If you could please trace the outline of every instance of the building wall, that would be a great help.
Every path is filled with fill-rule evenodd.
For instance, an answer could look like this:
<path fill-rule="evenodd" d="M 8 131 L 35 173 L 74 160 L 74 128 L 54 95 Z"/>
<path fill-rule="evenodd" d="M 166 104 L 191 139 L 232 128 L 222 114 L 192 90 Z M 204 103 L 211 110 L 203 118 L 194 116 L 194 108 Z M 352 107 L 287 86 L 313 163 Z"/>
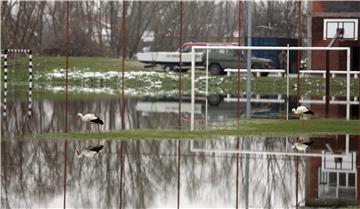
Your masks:
<path fill-rule="evenodd" d="M 312 46 L 317 47 L 323 47 L 328 46 L 331 40 L 323 40 L 323 21 L 325 17 L 312 17 Z M 346 51 L 332 51 L 329 55 L 329 64 L 330 70 L 346 70 Z M 326 51 L 314 51 L 312 54 L 312 64 L 311 69 L 316 70 L 326 70 Z M 353 41 L 345 40 L 339 40 L 334 43 L 333 47 L 360 47 L 360 40 Z M 360 29 L 358 31 L 358 36 L 360 39 Z M 359 20 L 360 24 L 360 18 L 356 18 Z"/>
<path fill-rule="evenodd" d="M 319 179 L 318 173 L 318 169 L 321 165 L 321 158 L 317 157 L 310 157 L 307 165 L 306 186 L 306 202 L 311 202 L 311 200 L 313 200 L 317 199 L 318 195 L 318 177 Z"/>
<path fill-rule="evenodd" d="M 306 180 L 306 192 L 305 196 L 306 200 L 306 206 L 320 206 L 323 204 L 327 203 L 322 201 L 318 197 L 318 179 L 319 177 L 318 172 L 318 168 L 321 167 L 321 158 L 317 157 L 312 157 L 307 161 Z M 314 142 L 311 146 L 311 150 L 324 150 L 325 144 L 329 144 L 335 152 L 345 150 L 346 143 L 345 142 L 345 135 L 337 136 L 330 136 L 326 139 L 313 137 L 310 139 Z M 360 172 L 360 158 L 359 154 L 360 150 L 360 136 L 350 136 L 349 145 L 349 151 L 357 151 L 357 159 L 356 163 L 358 173 L 357 174 L 357 197 L 356 201 L 358 206 L 360 206 Z M 331 201 L 333 204 L 337 204 L 336 199 Z M 330 201 L 329 198 L 327 201 Z"/>
<path fill-rule="evenodd" d="M 312 46 L 316 47 L 317 46 L 321 47 L 328 46 L 331 40 L 323 40 L 323 22 L 324 18 L 353 18 L 358 19 L 360 24 L 360 1 L 345 1 L 341 2 L 337 1 L 313 1 L 311 6 L 312 10 Z M 329 64 L 330 70 L 346 70 L 346 52 L 335 52 L 330 52 L 329 59 L 330 60 Z M 326 70 L 326 52 L 322 51 L 312 52 L 312 62 L 311 69 L 318 70 Z M 360 40 L 337 40 L 333 46 L 344 47 L 360 47 Z M 354 64 L 350 67 L 353 69 L 360 69 L 360 66 L 354 66 Z M 360 39 L 360 25 L 358 27 L 358 39 Z M 360 59 L 355 57 L 350 58 L 353 59 Z"/>
<path fill-rule="evenodd" d="M 312 11 L 322 13 L 320 12 L 339 13 L 346 12 L 350 13 L 355 12 L 360 12 L 360 2 L 358 1 L 313 1 L 312 4 Z"/>
<path fill-rule="evenodd" d="M 357 157 L 357 206 L 359 206 L 360 208 L 360 135 L 358 135 L 357 138 L 358 143 L 357 150 L 358 150 Z"/>

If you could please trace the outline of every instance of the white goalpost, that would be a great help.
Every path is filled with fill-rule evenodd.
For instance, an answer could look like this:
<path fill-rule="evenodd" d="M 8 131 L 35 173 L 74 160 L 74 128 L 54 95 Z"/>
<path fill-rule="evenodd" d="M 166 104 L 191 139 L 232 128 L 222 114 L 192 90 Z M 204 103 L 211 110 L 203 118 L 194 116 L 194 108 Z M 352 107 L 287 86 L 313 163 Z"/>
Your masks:
<path fill-rule="evenodd" d="M 190 130 L 193 131 L 195 127 L 194 126 L 195 98 L 195 90 L 196 86 L 195 81 L 195 54 L 196 50 L 206 50 L 206 89 L 205 96 L 208 96 L 208 51 L 212 49 L 237 50 L 252 50 L 256 51 L 259 50 L 278 51 L 285 50 L 287 53 L 287 67 L 286 71 L 287 87 L 287 98 L 289 98 L 289 71 L 290 67 L 289 62 L 289 55 L 290 51 L 299 51 L 299 52 L 308 50 L 313 51 L 346 51 L 346 71 L 337 72 L 340 74 L 346 74 L 346 119 L 349 120 L 350 118 L 350 76 L 352 73 L 350 70 L 350 47 L 291 47 L 287 46 L 283 47 L 277 47 L 255 46 L 193 46 L 191 54 L 191 111 Z M 310 70 L 309 69 L 307 73 L 315 73 Z M 336 72 L 330 71 L 330 73 L 338 73 Z M 305 73 L 305 71 L 302 71 L 301 74 Z M 271 69 L 268 71 L 271 72 Z"/>

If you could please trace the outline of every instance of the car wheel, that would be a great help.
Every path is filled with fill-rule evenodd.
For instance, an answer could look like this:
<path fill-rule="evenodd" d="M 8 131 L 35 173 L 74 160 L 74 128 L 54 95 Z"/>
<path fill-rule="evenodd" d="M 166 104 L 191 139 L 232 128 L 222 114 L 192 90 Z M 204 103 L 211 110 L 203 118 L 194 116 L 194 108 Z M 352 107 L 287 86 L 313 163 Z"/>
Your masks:
<path fill-rule="evenodd" d="M 211 64 L 209 67 L 209 71 L 211 75 L 219 75 L 223 74 L 223 71 L 220 65 L 216 64 Z"/>
<path fill-rule="evenodd" d="M 264 69 L 264 67 L 262 66 L 257 65 L 253 65 L 252 68 L 255 69 Z M 269 72 L 261 72 L 260 75 L 261 77 L 265 77 L 268 76 Z M 257 73 L 252 73 L 255 78 L 257 75 Z"/>
<path fill-rule="evenodd" d="M 163 71 L 165 72 L 169 72 L 173 70 L 173 66 L 169 65 L 165 65 L 164 67 L 163 65 Z"/>
<path fill-rule="evenodd" d="M 209 95 L 207 99 L 208 99 L 208 101 L 209 105 L 214 106 L 218 106 L 223 100 L 223 96 L 217 95 Z"/>

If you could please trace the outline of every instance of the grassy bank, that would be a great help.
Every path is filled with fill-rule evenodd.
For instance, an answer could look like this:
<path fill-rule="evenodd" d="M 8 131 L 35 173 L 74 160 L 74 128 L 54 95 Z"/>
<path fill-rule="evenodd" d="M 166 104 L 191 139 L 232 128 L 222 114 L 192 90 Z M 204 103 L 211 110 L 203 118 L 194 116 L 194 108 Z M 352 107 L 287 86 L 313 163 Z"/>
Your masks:
<path fill-rule="evenodd" d="M 106 72 L 107 71 L 120 70 L 120 58 L 94 57 L 69 57 L 69 72 L 74 71 Z M 51 72 L 56 69 L 65 69 L 65 57 L 57 56 L 51 57 L 33 56 L 33 69 L 34 79 L 41 76 Z M 12 58 L 8 58 L 9 80 L 13 79 L 17 81 L 26 81 L 28 78 L 27 70 L 28 68 L 28 61 L 27 57 L 18 57 L 16 60 Z M 143 70 L 143 65 L 135 60 L 125 60 L 125 69 L 129 71 L 134 71 Z M 11 69 L 16 69 L 17 73 L 13 78 L 11 78 L 12 74 Z M 23 72 L 20 70 L 24 70 Z"/>
<path fill-rule="evenodd" d="M 48 140 L 61 140 L 65 139 L 74 140 L 103 139 L 109 140 L 114 139 L 129 139 L 133 140 L 146 139 L 211 139 L 222 136 L 279 136 L 312 135 L 344 134 L 359 135 L 360 133 L 360 120 L 349 120 L 351 121 L 330 119 L 312 120 L 305 121 L 305 125 L 302 129 L 298 120 L 282 120 L 253 119 L 249 120 L 242 120 L 238 123 L 234 122 L 226 124 L 226 127 L 216 126 L 216 129 L 212 129 L 207 131 L 201 130 L 194 131 L 184 130 L 134 130 L 116 131 L 104 132 L 100 134 L 96 133 L 72 133 L 64 134 L 60 133 L 56 134 L 47 134 L 27 137 L 29 138 Z"/>
<path fill-rule="evenodd" d="M 94 88 L 106 86 L 116 91 L 120 89 L 121 82 L 119 77 L 120 59 L 97 57 L 69 57 L 69 87 L 73 86 L 75 89 L 79 87 L 89 87 Z M 134 92 L 138 95 L 150 93 L 155 94 L 172 91 L 178 88 L 178 79 L 179 77 L 177 73 L 151 73 L 156 69 L 144 69 L 142 64 L 134 60 L 126 60 L 125 65 L 125 91 Z M 63 87 L 65 83 L 65 74 L 63 70 L 65 63 L 65 57 L 38 57 L 34 56 L 34 84 L 50 85 L 58 87 Z M 286 77 L 252 77 L 252 94 L 268 95 L 286 94 Z M 297 95 L 297 89 L 300 89 L 301 94 L 307 96 L 325 96 L 325 79 L 318 77 L 311 78 L 306 77 L 300 79 L 300 86 L 297 86 L 297 78 L 290 78 L 290 95 Z M 228 94 L 236 95 L 237 81 L 235 74 L 232 76 L 211 76 L 209 79 L 209 94 L 225 95 Z M 13 83 L 27 85 L 26 81 L 28 79 L 26 58 L 17 59 L 16 63 L 10 60 L 8 77 L 9 83 Z M 330 78 L 330 96 L 342 96 L 346 95 L 346 77 Z M 205 91 L 205 82 L 204 71 L 198 70 L 196 74 L 196 80 L 197 95 L 203 95 Z M 191 81 L 190 72 L 182 74 L 183 93 L 190 95 Z M 351 96 L 358 96 L 359 84 L 358 79 L 351 79 Z M 244 76 L 242 75 L 240 83 L 241 92 L 246 89 Z M 16 70 L 23 69 L 25 71 L 12 71 L 15 65 Z"/>

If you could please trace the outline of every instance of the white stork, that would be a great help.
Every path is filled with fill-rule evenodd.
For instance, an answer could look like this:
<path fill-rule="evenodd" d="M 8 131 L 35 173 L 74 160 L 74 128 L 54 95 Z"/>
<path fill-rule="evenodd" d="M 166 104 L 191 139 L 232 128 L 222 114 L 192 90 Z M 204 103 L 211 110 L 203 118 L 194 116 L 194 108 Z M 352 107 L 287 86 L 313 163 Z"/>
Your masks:
<path fill-rule="evenodd" d="M 295 108 L 297 109 L 293 108 L 292 111 L 293 113 L 300 116 L 300 118 L 298 119 L 302 120 L 301 125 L 303 128 L 304 126 L 304 121 L 302 121 L 308 117 L 306 116 L 313 115 L 314 115 L 314 112 L 310 109 L 308 107 L 302 106 L 298 106 L 300 107 Z"/>
<path fill-rule="evenodd" d="M 306 151 L 313 142 L 308 140 L 306 142 L 303 138 L 302 140 L 292 143 L 291 148 L 295 149 L 295 148 L 300 151 Z"/>
<path fill-rule="evenodd" d="M 298 106 L 300 107 L 295 108 L 297 109 L 293 108 L 292 111 L 293 113 L 299 115 L 303 117 L 305 117 L 309 115 L 314 115 L 314 112 L 310 109 L 308 107 L 302 106 Z"/>
<path fill-rule="evenodd" d="M 76 148 L 75 147 L 77 156 L 79 159 L 83 154 L 86 157 L 92 157 L 96 155 L 101 151 L 104 146 L 102 145 L 98 145 L 94 146 L 90 146 L 85 148 L 80 151 Z"/>
<path fill-rule="evenodd" d="M 91 113 L 83 115 L 82 113 L 78 113 L 77 116 L 77 120 L 81 119 L 81 121 L 89 123 L 96 124 L 98 128 L 99 133 L 100 133 L 100 129 L 99 126 L 104 124 L 102 120 L 97 116 L 95 114 L 91 114 Z"/>

